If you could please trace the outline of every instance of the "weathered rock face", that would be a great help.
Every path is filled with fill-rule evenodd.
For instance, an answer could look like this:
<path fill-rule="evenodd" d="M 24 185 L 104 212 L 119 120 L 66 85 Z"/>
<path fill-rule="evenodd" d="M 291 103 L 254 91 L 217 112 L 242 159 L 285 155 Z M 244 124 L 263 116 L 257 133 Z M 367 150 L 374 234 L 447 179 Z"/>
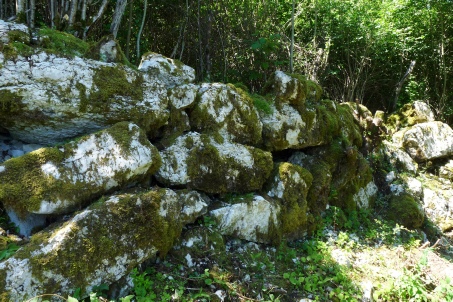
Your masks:
<path fill-rule="evenodd" d="M 20 220 L 26 220 L 28 214 L 60 214 L 69 213 L 101 195 L 155 172 L 160 167 L 160 157 L 156 148 L 150 144 L 142 130 L 135 125 L 127 122 L 122 122 L 106 130 L 84 137 L 77 141 L 69 143 L 60 147 L 42 148 L 18 158 L 13 158 L 0 165 L 0 200 L 7 209 L 14 211 Z M 22 229 L 22 233 L 28 235 L 30 230 Z"/>
<path fill-rule="evenodd" d="M 142 60 L 138 68 L 141 71 L 146 73 L 148 77 L 154 82 L 156 78 L 163 83 L 166 87 L 171 87 L 184 84 L 192 83 L 195 79 L 195 70 L 189 66 L 185 65 L 179 61 L 165 57 L 160 54 L 150 52 L 142 56 Z"/>
<path fill-rule="evenodd" d="M 120 121 L 134 121 L 149 134 L 154 134 L 158 128 L 164 125 L 169 117 L 167 87 L 188 83 L 194 81 L 194 73 L 193 69 L 178 62 L 153 54 L 144 56 L 138 72 L 121 64 L 105 63 L 113 60 L 107 59 L 103 62 L 84 59 L 77 57 L 71 59 L 41 52 L 26 58 L 19 55 L 16 59 L 7 58 L 0 52 L 0 58 L 3 62 L 0 75 L 0 126 L 6 129 L 15 137 L 28 142 L 46 144 L 54 144 L 66 139 L 71 138 L 101 129 Z"/>
<path fill-rule="evenodd" d="M 202 84 L 198 92 L 198 100 L 191 114 L 191 121 L 192 129 L 198 132 L 219 132 L 225 139 L 243 144 L 252 145 L 258 145 L 261 141 L 262 125 L 257 111 L 254 107 L 252 100 L 247 94 L 231 85 L 215 83 L 213 84 Z"/>
<path fill-rule="evenodd" d="M 226 141 L 222 136 L 212 136 L 191 132 L 177 138 L 172 145 L 161 152 L 162 160 L 162 165 L 155 177 L 165 185 L 176 186 L 184 185 L 210 193 L 245 192 L 260 190 L 269 175 L 272 168 L 272 154 L 259 149 Z"/>
<path fill-rule="evenodd" d="M 206 212 L 208 200 L 196 192 L 176 192 L 166 189 L 155 189 L 144 193 L 115 195 L 106 200 L 95 203 L 66 222 L 52 227 L 33 236 L 31 242 L 22 248 L 11 258 L 0 263 L 0 287 L 2 291 L 0 298 L 8 299 L 12 301 L 21 301 L 38 295 L 44 292 L 64 295 L 75 288 L 82 288 L 82 295 L 90 293 L 94 286 L 105 283 L 109 284 L 118 280 L 127 274 L 140 263 L 154 256 L 158 252 L 163 254 L 167 253 L 181 233 L 182 227 Z"/>
<path fill-rule="evenodd" d="M 415 102 L 404 105 L 399 111 L 389 116 L 386 123 L 391 129 L 398 130 L 405 127 L 409 127 L 419 123 L 432 122 L 436 120 L 434 114 L 430 108 L 429 105 L 424 102 L 420 101 L 415 101 Z"/>
<path fill-rule="evenodd" d="M 307 170 L 299 166 L 288 163 L 280 163 L 275 165 L 274 170 L 266 186 L 268 196 L 279 202 L 281 209 L 280 221 L 281 221 L 279 230 L 280 236 L 299 238 L 305 235 L 308 228 L 307 198 L 308 190 L 312 184 L 313 178 L 312 174 Z"/>
<path fill-rule="evenodd" d="M 428 122 L 426 123 L 417 124 L 414 126 L 401 130 L 402 141 L 401 142 L 402 146 L 406 151 L 416 162 L 420 162 L 449 156 L 453 154 L 453 131 L 448 125 L 441 122 Z"/>
<path fill-rule="evenodd" d="M 278 228 L 280 227 L 280 223 L 278 217 L 280 213 L 280 206 L 276 203 L 266 199 L 261 196 L 253 196 L 252 200 L 246 200 L 211 211 L 210 213 L 217 221 L 220 231 L 224 235 L 230 235 L 247 240 L 256 242 L 269 243 L 273 242 L 276 238 Z"/>

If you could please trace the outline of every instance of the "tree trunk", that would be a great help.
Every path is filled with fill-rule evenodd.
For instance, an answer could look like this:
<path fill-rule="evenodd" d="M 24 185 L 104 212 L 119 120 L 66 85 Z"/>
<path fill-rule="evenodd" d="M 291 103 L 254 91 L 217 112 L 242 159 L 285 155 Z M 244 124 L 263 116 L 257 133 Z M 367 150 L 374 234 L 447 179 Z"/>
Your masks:
<path fill-rule="evenodd" d="M 83 0 L 83 2 L 81 12 L 81 18 L 82 22 L 86 21 L 86 17 L 87 3 L 88 0 Z"/>
<path fill-rule="evenodd" d="M 133 9 L 133 0 L 129 1 L 129 7 L 128 26 L 127 39 L 126 44 L 125 55 L 128 60 L 130 60 L 130 47 L 131 33 L 132 27 Z"/>
<path fill-rule="evenodd" d="M 292 4 L 291 23 L 291 35 L 290 54 L 290 73 L 293 73 L 294 67 L 293 68 L 293 64 L 294 58 L 293 60 L 294 54 L 294 23 L 295 5 L 295 0 L 292 0 Z"/>
<path fill-rule="evenodd" d="M 25 10 L 25 0 L 16 0 L 16 15 L 20 14 L 18 13 L 23 13 Z"/>
<path fill-rule="evenodd" d="M 71 7 L 69 15 L 69 27 L 71 28 L 73 25 L 75 21 L 76 14 L 78 5 L 78 0 L 72 0 L 71 3 Z"/>
<path fill-rule="evenodd" d="M 111 28 L 110 26 L 110 31 L 113 35 L 116 39 L 122 17 L 124 13 L 127 4 L 127 0 L 117 0 L 115 10 L 112 19 Z"/>
<path fill-rule="evenodd" d="M 29 27 L 30 29 L 34 29 L 35 27 L 35 17 L 36 5 L 35 0 L 30 0 L 30 5 L 29 10 L 30 10 Z"/>
<path fill-rule="evenodd" d="M 397 102 L 402 86 L 406 80 L 407 78 L 411 73 L 412 72 L 416 62 L 415 60 L 413 61 L 411 61 L 410 65 L 404 76 L 403 76 L 399 82 L 396 86 L 395 95 L 394 101 L 391 108 L 390 107 L 390 112 L 396 109 Z"/>
<path fill-rule="evenodd" d="M 140 60 L 140 42 L 141 36 L 145 22 L 146 16 L 147 4 L 147 0 L 144 0 L 144 7 L 143 16 L 141 24 L 139 31 L 137 35 L 137 45 L 136 49 L 137 57 L 137 62 L 141 61 Z"/>
<path fill-rule="evenodd" d="M 98 13 L 94 18 L 91 24 L 90 25 L 85 27 L 83 34 L 83 38 L 84 40 L 86 39 L 86 35 L 91 26 L 102 16 L 107 6 L 108 2 L 108 0 L 103 0 L 103 1 L 100 8 L 99 9 Z"/>

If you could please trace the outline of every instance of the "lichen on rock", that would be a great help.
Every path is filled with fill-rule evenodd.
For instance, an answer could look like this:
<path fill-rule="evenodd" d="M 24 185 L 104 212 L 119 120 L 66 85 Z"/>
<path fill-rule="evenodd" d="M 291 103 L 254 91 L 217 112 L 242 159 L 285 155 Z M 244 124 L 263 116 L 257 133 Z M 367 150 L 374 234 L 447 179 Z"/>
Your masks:
<path fill-rule="evenodd" d="M 28 213 L 43 214 L 58 214 L 71 212 L 97 197 L 101 195 L 156 172 L 160 165 L 160 157 L 156 148 L 150 144 L 142 130 L 132 123 L 123 122 L 117 124 L 110 128 L 82 138 L 59 147 L 42 148 L 17 158 L 10 159 L 1 165 L 0 179 L 2 183 L 0 190 L 0 199 L 6 208 L 15 211 L 19 218 L 25 218 Z"/>
<path fill-rule="evenodd" d="M 210 211 L 210 215 L 217 221 L 217 225 L 220 231 L 224 235 L 228 235 L 233 236 L 247 240 L 256 242 L 269 243 L 278 243 L 280 238 L 277 233 L 280 227 L 279 217 L 280 211 L 280 206 L 278 203 L 268 200 L 261 196 L 256 195 L 250 200 L 224 206 L 214 210 Z"/>
<path fill-rule="evenodd" d="M 210 193 L 243 192 L 248 192 L 260 189 L 272 170 L 272 154 L 256 148 L 235 143 L 225 140 L 220 136 L 202 134 L 191 132 L 177 138 L 174 143 L 165 149 L 161 153 L 163 163 L 156 176 L 159 181 L 167 185 L 184 185 Z"/>
<path fill-rule="evenodd" d="M 305 235 L 308 227 L 307 224 L 308 211 L 307 202 L 307 194 L 312 184 L 313 178 L 312 174 L 307 170 L 298 165 L 294 165 L 287 162 L 276 164 L 270 178 L 266 185 L 267 195 L 277 201 L 278 201 L 281 209 L 279 216 L 281 227 L 278 231 L 281 237 L 290 238 L 300 238 Z"/>
<path fill-rule="evenodd" d="M 38 295 L 43 292 L 64 295 L 76 288 L 80 288 L 82 297 L 93 291 L 94 286 L 113 283 L 130 272 L 137 265 L 159 253 L 163 256 L 168 252 L 180 235 L 185 224 L 194 222 L 197 217 L 205 213 L 207 208 L 207 200 L 195 192 L 175 192 L 168 189 L 156 189 L 135 194 L 127 194 L 115 195 L 95 203 L 66 222 L 57 224 L 32 236 L 30 243 L 24 246 L 12 257 L 0 263 L 0 288 L 8 294 L 11 301 L 21 301 Z"/>
<path fill-rule="evenodd" d="M 192 130 L 202 133 L 217 132 L 227 139 L 238 143 L 257 146 L 261 141 L 262 124 L 259 118 L 259 114 L 255 108 L 252 100 L 248 94 L 232 85 L 228 85 L 217 83 L 211 84 L 202 84 L 198 92 L 197 101 L 190 115 Z"/>

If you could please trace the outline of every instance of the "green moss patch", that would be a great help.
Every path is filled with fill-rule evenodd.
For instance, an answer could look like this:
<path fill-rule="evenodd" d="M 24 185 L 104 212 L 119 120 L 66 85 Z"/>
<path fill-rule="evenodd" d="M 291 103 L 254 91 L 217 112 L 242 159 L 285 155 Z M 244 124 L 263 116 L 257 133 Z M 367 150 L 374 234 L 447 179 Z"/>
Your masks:
<path fill-rule="evenodd" d="M 422 226 L 424 219 L 424 215 L 423 211 L 421 207 L 417 202 L 411 195 L 406 193 L 403 193 L 399 195 L 394 195 L 390 198 L 389 205 L 389 209 L 387 214 L 388 218 L 408 228 L 418 228 Z"/>
<path fill-rule="evenodd" d="M 66 56 L 71 58 L 76 56 L 83 57 L 89 48 L 89 44 L 86 42 L 77 38 L 71 34 L 47 28 L 44 28 L 39 31 L 40 41 L 41 39 L 40 46 L 48 53 Z"/>

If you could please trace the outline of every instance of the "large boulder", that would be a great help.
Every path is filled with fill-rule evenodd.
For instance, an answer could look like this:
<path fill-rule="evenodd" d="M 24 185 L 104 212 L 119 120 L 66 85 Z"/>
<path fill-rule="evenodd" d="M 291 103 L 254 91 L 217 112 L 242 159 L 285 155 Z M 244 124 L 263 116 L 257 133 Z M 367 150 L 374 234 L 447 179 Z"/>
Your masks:
<path fill-rule="evenodd" d="M 108 129 L 84 137 L 59 147 L 42 148 L 17 158 L 11 159 L 0 165 L 0 200 L 11 215 L 15 222 L 21 226 L 21 220 L 26 221 L 29 214 L 59 214 L 68 213 L 80 208 L 88 202 L 108 192 L 140 179 L 157 171 L 161 162 L 160 156 L 156 148 L 148 141 L 144 132 L 134 124 L 126 122 L 121 122 Z M 24 224 L 21 233 L 28 235 L 31 230 Z"/>
<path fill-rule="evenodd" d="M 398 142 L 398 136 L 401 140 L 401 145 L 412 158 L 417 162 L 421 162 L 449 156 L 453 154 L 453 131 L 450 126 L 444 123 L 436 121 L 437 122 L 430 122 L 417 124 L 409 128 L 406 128 L 395 134 L 396 142 Z"/>
<path fill-rule="evenodd" d="M 156 189 L 135 194 L 123 194 L 111 196 L 105 201 L 101 200 L 82 211 L 64 223 L 59 223 L 32 236 L 30 243 L 22 247 L 10 258 L 0 263 L 0 301 L 23 301 L 44 293 L 65 295 L 75 289 L 80 287 L 83 298 L 93 291 L 95 286 L 114 283 L 127 274 L 135 267 L 158 253 L 162 256 L 169 251 L 179 236 L 185 224 L 194 222 L 196 218 L 206 212 L 208 200 L 196 192 L 175 192 L 170 189 Z"/>
<path fill-rule="evenodd" d="M 233 236 L 250 241 L 265 243 L 277 243 L 279 239 L 278 233 L 281 225 L 279 219 L 280 209 L 280 205 L 274 201 L 265 199 L 264 197 L 256 195 L 251 198 L 245 198 L 242 200 L 237 200 L 236 203 L 227 205 L 211 211 L 209 215 L 213 216 L 221 233 L 225 235 Z"/>
<path fill-rule="evenodd" d="M 191 125 L 193 130 L 201 133 L 208 132 L 217 132 L 227 139 L 238 143 L 250 145 L 258 145 L 261 141 L 262 125 L 259 118 L 258 112 L 255 108 L 252 99 L 244 91 L 233 86 L 217 83 L 211 84 L 202 84 L 198 92 L 197 102 L 190 115 Z"/>
<path fill-rule="evenodd" d="M 290 104 L 282 103 L 279 105 L 271 105 L 272 112 L 269 114 L 261 114 L 261 120 L 263 124 L 263 142 L 267 150 L 278 151 L 288 149 L 298 149 L 329 144 L 335 137 L 342 136 L 346 137 L 352 144 L 359 146 L 363 143 L 359 127 L 354 121 L 351 108 L 344 105 L 338 105 L 331 101 L 322 101 L 317 104 L 301 108 Z"/>
<path fill-rule="evenodd" d="M 435 121 L 435 117 L 433 112 L 427 103 L 420 101 L 414 101 L 414 102 L 406 104 L 400 109 L 396 112 L 387 118 L 386 123 L 390 129 L 398 130 L 405 127 L 409 127 L 420 123 L 431 122 Z"/>
<path fill-rule="evenodd" d="M 259 190 L 269 176 L 272 169 L 272 154 L 256 148 L 235 143 L 225 140 L 221 135 L 208 135 L 191 132 L 177 138 L 169 147 L 161 151 L 162 165 L 155 177 L 166 186 L 179 186 L 183 185 L 210 193 L 245 192 Z"/>
<path fill-rule="evenodd" d="M 131 121 L 136 123 L 151 135 L 169 119 L 167 90 L 163 83 L 140 72 L 120 64 L 99 62 L 75 57 L 71 59 L 41 52 L 27 58 L 20 56 L 14 60 L 7 60 L 1 65 L 0 82 L 0 127 L 7 129 L 12 136 L 26 142 L 46 144 L 50 145 L 107 127 L 121 121 Z M 4 62 L 5 56 L 0 52 L 0 60 Z"/>
<path fill-rule="evenodd" d="M 281 228 L 277 231 L 286 238 L 300 238 L 306 234 L 308 217 L 307 208 L 307 196 L 309 188 L 312 184 L 313 178 L 312 174 L 307 170 L 297 165 L 286 162 L 276 164 L 269 180 L 266 186 L 268 196 L 279 202 L 281 210 L 280 219 Z"/>
<path fill-rule="evenodd" d="M 161 82 L 167 87 L 173 87 L 179 85 L 192 83 L 195 79 L 195 70 L 191 67 L 190 67 L 175 59 L 167 58 L 160 54 L 150 52 L 143 55 L 138 70 L 144 72 L 151 79 L 157 79 Z"/>

